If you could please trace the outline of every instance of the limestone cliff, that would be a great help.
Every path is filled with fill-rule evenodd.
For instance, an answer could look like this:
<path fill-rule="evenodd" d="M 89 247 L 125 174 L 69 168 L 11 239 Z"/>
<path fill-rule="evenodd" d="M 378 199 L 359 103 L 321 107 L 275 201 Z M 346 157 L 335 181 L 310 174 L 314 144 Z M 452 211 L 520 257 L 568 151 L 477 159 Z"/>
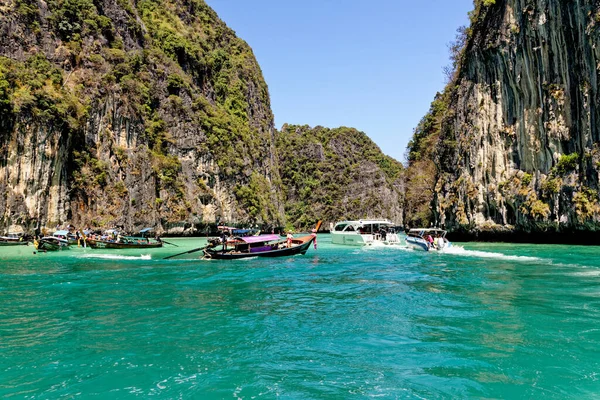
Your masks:
<path fill-rule="evenodd" d="M 402 210 L 404 187 L 404 177 L 402 164 L 382 152 L 364 133 L 352 128 L 343 127 L 334 129 L 292 125 L 285 125 L 277 135 L 277 145 L 279 157 L 280 173 L 284 189 L 285 210 L 288 221 L 295 226 L 309 227 L 316 219 L 322 219 L 328 229 L 329 223 L 344 219 L 377 218 L 387 218 L 398 224 L 404 223 Z"/>
<path fill-rule="evenodd" d="M 8 0 L 0 3 L 0 213 L 0 230 L 18 225 L 31 229 L 70 222 L 78 226 L 120 225 L 132 229 L 148 225 L 163 228 L 182 222 L 190 224 L 218 221 L 271 221 L 283 218 L 283 209 L 274 182 L 278 181 L 273 122 L 267 86 L 250 48 L 230 30 L 202 0 Z"/>
<path fill-rule="evenodd" d="M 434 149 L 431 160 L 437 167 L 432 197 L 433 221 L 455 230 L 515 230 L 527 232 L 554 231 L 580 229 L 597 230 L 599 224 L 600 118 L 598 76 L 600 68 L 600 2 L 589 0 L 565 1 L 531 0 L 495 0 L 476 3 L 466 41 L 454 79 L 443 94 L 444 107 L 433 111 L 441 126 L 431 139 Z"/>

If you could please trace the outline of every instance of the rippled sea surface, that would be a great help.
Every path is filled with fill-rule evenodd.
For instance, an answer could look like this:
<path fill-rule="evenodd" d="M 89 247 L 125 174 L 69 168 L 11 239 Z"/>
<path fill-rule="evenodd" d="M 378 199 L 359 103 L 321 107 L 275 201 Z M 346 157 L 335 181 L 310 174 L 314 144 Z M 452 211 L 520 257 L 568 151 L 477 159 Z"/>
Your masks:
<path fill-rule="evenodd" d="M 450 252 L 438 254 L 413 251 L 400 247 L 359 248 L 331 245 L 329 235 L 321 235 L 318 249 L 292 258 L 231 261 L 205 261 L 192 258 L 165 260 L 161 257 L 203 245 L 203 239 L 169 239 L 174 245 L 149 251 L 73 249 L 57 253 L 33 254 L 33 247 L 0 248 L 0 398 L 58 399 L 67 398 L 253 399 L 258 398 L 314 399 L 379 398 L 532 398 L 600 398 L 600 248 L 547 245 L 463 243 Z"/>

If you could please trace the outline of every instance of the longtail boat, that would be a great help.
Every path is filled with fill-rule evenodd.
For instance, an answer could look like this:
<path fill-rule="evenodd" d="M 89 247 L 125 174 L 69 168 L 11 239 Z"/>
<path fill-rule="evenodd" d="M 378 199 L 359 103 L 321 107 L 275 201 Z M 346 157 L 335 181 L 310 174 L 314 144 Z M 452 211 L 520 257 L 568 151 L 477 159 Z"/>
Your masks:
<path fill-rule="evenodd" d="M 23 237 L 16 234 L 9 234 L 5 236 L 0 236 L 0 246 L 11 246 L 24 245 L 28 245 L 28 241 L 23 239 Z"/>
<path fill-rule="evenodd" d="M 299 254 L 304 255 L 307 251 L 309 247 L 316 239 L 316 234 L 321 224 L 320 220 L 312 234 L 305 236 L 288 240 L 282 240 L 280 236 L 275 234 L 266 234 L 254 236 L 236 236 L 226 239 L 215 238 L 209 242 L 209 246 L 204 249 L 205 258 L 214 259 L 239 259 L 253 257 L 280 257 L 297 255 Z"/>
<path fill-rule="evenodd" d="M 107 231 L 109 235 L 99 238 L 100 239 L 87 236 L 84 237 L 87 245 L 93 248 L 120 249 L 132 249 L 155 248 L 163 247 L 163 242 L 159 238 L 153 239 L 146 236 L 153 228 L 146 228 L 140 231 L 140 236 L 125 236 L 119 235 L 117 231 L 113 230 Z"/>
<path fill-rule="evenodd" d="M 34 244 L 35 248 L 39 251 L 55 251 L 59 250 L 68 249 L 69 245 L 68 241 L 64 239 L 52 236 L 45 236 L 38 240 L 34 240 Z"/>
<path fill-rule="evenodd" d="M 93 248 L 120 249 L 131 249 L 154 248 L 158 248 L 164 246 L 161 240 L 152 240 L 142 237 L 124 236 L 120 236 L 115 240 L 104 240 L 87 238 L 86 241 L 87 245 Z"/>

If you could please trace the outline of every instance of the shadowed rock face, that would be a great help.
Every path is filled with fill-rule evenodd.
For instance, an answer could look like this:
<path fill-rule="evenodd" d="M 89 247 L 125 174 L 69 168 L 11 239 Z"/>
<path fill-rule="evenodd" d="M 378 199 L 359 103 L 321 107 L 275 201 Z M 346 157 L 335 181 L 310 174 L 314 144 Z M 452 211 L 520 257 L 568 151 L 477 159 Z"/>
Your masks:
<path fill-rule="evenodd" d="M 599 197 L 600 125 L 598 74 L 600 66 L 600 5 L 595 1 L 497 0 L 495 6 L 482 7 L 473 24 L 456 83 L 450 90 L 450 112 L 445 116 L 437 152 L 437 159 L 440 165 L 434 202 L 437 222 L 453 229 L 500 229 L 499 225 L 513 229 L 537 232 L 548 229 L 597 229 L 600 213 Z"/>
<path fill-rule="evenodd" d="M 0 5 L 0 221 L 0 228 L 21 226 L 32 228 L 71 222 L 78 226 L 122 225 L 130 229 L 143 226 L 168 227 L 172 222 L 193 222 L 283 220 L 283 211 L 273 182 L 278 176 L 274 143 L 274 127 L 267 86 L 250 48 L 231 31 L 202 0 L 140 1 L 92 0 L 58 0 L 36 1 L 10 0 Z M 251 199 L 240 189 L 250 183 L 261 189 L 261 194 Z"/>

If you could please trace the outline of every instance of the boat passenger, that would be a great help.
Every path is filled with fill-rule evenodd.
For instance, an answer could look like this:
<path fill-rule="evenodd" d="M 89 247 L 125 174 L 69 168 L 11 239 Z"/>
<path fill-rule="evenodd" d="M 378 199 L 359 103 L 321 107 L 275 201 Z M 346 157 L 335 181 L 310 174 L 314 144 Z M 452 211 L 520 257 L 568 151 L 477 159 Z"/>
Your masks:
<path fill-rule="evenodd" d="M 287 235 L 287 246 L 288 248 L 292 247 L 292 244 L 293 236 L 291 232 L 288 232 Z"/>
<path fill-rule="evenodd" d="M 385 241 L 386 239 L 387 233 L 386 229 L 382 227 L 380 230 L 381 240 Z"/>
<path fill-rule="evenodd" d="M 428 244 L 428 248 L 432 247 L 434 243 L 433 237 L 429 234 L 428 234 L 425 239 L 426 239 L 426 240 Z"/>
<path fill-rule="evenodd" d="M 317 248 L 317 230 L 313 228 L 311 231 L 311 236 L 314 237 L 314 241 L 313 242 L 315 251 Z"/>
<path fill-rule="evenodd" d="M 437 239 L 437 248 L 439 249 L 443 249 L 445 247 L 445 243 L 444 238 L 443 239 L 440 235 Z"/>

